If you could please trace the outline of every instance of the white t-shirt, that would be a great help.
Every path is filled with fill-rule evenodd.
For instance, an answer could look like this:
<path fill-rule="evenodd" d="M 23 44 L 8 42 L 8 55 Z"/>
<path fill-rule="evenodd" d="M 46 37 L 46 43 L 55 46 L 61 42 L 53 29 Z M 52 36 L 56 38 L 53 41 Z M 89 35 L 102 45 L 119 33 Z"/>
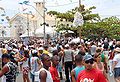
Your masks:
<path fill-rule="evenodd" d="M 37 57 L 32 57 L 30 58 L 31 70 L 32 75 L 33 74 L 39 70 L 39 69 L 38 66 L 39 68 L 37 61 L 39 58 Z"/>
<path fill-rule="evenodd" d="M 64 57 L 64 62 L 67 62 L 72 61 L 73 50 L 69 49 L 65 49 L 64 52 L 65 56 Z"/>
<path fill-rule="evenodd" d="M 92 55 L 94 55 L 96 51 L 97 46 L 96 45 L 92 45 L 90 50 Z"/>
<path fill-rule="evenodd" d="M 35 81 L 40 82 L 40 80 L 39 76 L 40 72 L 44 70 L 45 72 L 46 70 L 47 75 L 46 82 L 53 82 L 53 80 L 50 72 L 44 68 L 42 68 L 37 72 L 35 74 Z"/>
<path fill-rule="evenodd" d="M 113 61 L 117 61 L 118 62 L 115 67 L 115 68 L 119 68 L 120 66 L 120 53 L 118 53 L 118 55 L 117 53 L 113 59 Z"/>

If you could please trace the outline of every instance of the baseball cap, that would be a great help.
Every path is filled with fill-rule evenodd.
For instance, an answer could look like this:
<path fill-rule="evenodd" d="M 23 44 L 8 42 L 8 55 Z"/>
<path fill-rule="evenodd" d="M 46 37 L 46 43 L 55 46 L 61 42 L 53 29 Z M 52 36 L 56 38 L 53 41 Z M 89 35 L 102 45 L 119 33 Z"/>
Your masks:
<path fill-rule="evenodd" d="M 32 54 L 38 53 L 37 52 L 37 50 L 32 50 Z"/>
<path fill-rule="evenodd" d="M 87 56 L 86 54 L 83 58 L 85 62 L 86 61 L 91 59 L 95 60 L 93 58 L 89 53 Z"/>
<path fill-rule="evenodd" d="M 66 44 L 65 47 L 69 47 L 69 44 Z"/>
<path fill-rule="evenodd" d="M 38 50 L 45 50 L 43 49 L 45 48 L 42 47 L 38 48 Z"/>
<path fill-rule="evenodd" d="M 8 58 L 9 60 L 10 56 L 8 54 L 4 54 L 3 53 L 2 58 Z"/>

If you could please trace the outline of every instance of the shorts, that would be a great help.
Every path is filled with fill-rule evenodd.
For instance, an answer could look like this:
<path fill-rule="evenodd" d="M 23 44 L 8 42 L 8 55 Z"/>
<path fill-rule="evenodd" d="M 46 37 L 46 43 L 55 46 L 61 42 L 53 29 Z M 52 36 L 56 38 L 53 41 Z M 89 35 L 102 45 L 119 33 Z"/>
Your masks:
<path fill-rule="evenodd" d="M 27 75 L 29 72 L 29 67 L 23 67 L 23 71 L 22 69 L 23 73 L 23 74 Z"/>
<path fill-rule="evenodd" d="M 116 78 L 120 77 L 120 68 L 115 68 L 114 71 L 114 77 Z"/>

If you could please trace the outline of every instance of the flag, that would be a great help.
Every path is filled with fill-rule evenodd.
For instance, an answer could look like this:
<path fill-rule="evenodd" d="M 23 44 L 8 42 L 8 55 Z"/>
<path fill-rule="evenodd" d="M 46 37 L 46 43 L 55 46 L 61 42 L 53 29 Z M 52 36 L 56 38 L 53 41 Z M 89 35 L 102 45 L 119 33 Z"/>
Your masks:
<path fill-rule="evenodd" d="M 4 10 L 4 8 L 0 7 L 1 10 Z"/>
<path fill-rule="evenodd" d="M 23 4 L 27 4 L 31 2 L 28 1 L 23 1 Z"/>
<path fill-rule="evenodd" d="M 18 3 L 22 5 L 24 4 L 22 3 Z"/>
<path fill-rule="evenodd" d="M 3 7 L 0 7 L 0 11 L 1 9 L 5 14 L 5 11 Z"/>
<path fill-rule="evenodd" d="M 77 26 L 75 27 L 82 26 L 84 23 L 83 16 L 80 14 L 82 13 L 76 12 L 74 16 L 73 26 Z"/>
<path fill-rule="evenodd" d="M 1 14 L 1 16 L 5 16 L 5 14 Z"/>
<path fill-rule="evenodd" d="M 4 20 L 5 19 L 1 19 L 2 23 Z"/>

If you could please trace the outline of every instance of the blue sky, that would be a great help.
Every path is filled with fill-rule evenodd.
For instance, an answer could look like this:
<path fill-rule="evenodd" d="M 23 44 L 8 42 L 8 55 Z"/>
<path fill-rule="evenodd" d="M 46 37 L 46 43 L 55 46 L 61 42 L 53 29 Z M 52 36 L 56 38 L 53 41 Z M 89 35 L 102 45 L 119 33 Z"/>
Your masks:
<path fill-rule="evenodd" d="M 120 15 L 120 9 L 119 11 L 120 7 L 120 1 L 118 0 L 81 0 L 82 2 L 82 4 L 86 5 L 86 7 L 94 6 L 98 7 L 92 12 L 94 13 L 98 13 L 103 16 L 111 16 Z M 78 6 L 78 0 L 72 0 L 72 3 L 71 0 L 45 0 L 46 2 L 46 6 L 49 12 L 49 10 L 54 10 L 62 12 L 66 12 L 68 10 L 72 9 L 77 6 Z M 0 0 L 0 7 L 2 7 L 7 11 L 7 15 L 14 16 L 15 14 L 21 12 L 19 11 L 21 7 L 18 3 L 21 2 L 25 1 L 23 0 Z M 34 5 L 34 3 L 32 2 L 37 1 L 43 1 L 41 0 L 29 0 L 30 2 L 30 4 Z M 65 5 L 63 4 L 68 4 L 70 5 Z M 60 5 L 64 5 L 64 6 L 58 6 Z M 55 6 L 56 7 L 51 7 L 51 6 Z M 31 7 L 30 10 L 33 10 Z M 1 10 L 0 12 L 1 14 Z"/>

